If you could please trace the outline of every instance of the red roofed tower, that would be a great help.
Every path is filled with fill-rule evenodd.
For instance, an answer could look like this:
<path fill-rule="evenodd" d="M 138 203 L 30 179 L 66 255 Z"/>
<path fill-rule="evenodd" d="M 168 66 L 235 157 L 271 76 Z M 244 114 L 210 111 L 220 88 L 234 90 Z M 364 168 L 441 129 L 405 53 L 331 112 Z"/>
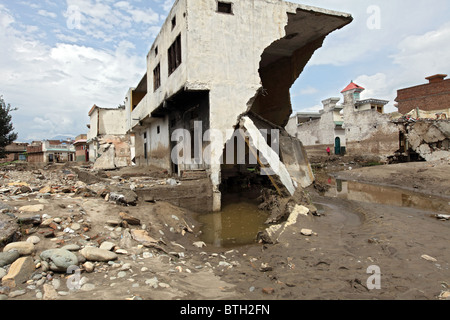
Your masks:
<path fill-rule="evenodd" d="M 344 105 L 350 104 L 353 105 L 356 101 L 360 100 L 360 93 L 364 91 L 366 89 L 362 87 L 351 81 L 351 83 L 343 90 L 341 92 L 344 96 Z"/>

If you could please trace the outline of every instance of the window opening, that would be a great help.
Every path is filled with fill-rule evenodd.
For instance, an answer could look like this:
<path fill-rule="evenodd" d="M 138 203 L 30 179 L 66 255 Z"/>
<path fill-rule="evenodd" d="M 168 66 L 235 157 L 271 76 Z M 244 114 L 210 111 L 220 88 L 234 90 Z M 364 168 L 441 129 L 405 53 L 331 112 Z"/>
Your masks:
<path fill-rule="evenodd" d="M 176 39 L 175 41 L 168 50 L 168 60 L 169 75 L 171 75 L 179 66 L 182 62 L 181 39 L 181 33 Z"/>
<path fill-rule="evenodd" d="M 160 67 L 160 65 L 159 63 L 155 69 L 154 69 L 153 73 L 154 87 L 154 91 L 156 91 L 161 85 Z"/>
<path fill-rule="evenodd" d="M 174 16 L 172 20 L 172 31 L 175 27 L 177 22 L 176 21 L 176 16 Z"/>
<path fill-rule="evenodd" d="M 218 4 L 218 12 L 222 13 L 231 14 L 233 13 L 232 8 L 232 3 L 224 2 L 219 1 Z"/>

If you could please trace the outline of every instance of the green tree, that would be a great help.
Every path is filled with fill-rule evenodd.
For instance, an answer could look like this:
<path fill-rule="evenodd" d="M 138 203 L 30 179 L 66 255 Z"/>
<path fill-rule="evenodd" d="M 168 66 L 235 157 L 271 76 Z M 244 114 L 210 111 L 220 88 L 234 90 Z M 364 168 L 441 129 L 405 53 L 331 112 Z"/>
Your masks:
<path fill-rule="evenodd" d="M 12 108 L 10 104 L 6 104 L 2 96 L 0 96 L 0 158 L 6 158 L 6 153 L 5 148 L 17 139 L 17 133 L 13 133 L 14 129 L 12 122 L 11 123 L 12 117 L 10 112 L 17 110 L 17 109 Z"/>

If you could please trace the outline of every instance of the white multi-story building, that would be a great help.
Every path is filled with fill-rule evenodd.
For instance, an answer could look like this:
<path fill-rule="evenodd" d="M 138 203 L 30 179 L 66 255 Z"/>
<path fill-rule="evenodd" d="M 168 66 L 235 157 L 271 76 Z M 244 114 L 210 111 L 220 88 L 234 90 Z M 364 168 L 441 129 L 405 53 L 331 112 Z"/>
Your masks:
<path fill-rule="evenodd" d="M 226 143 L 233 135 L 243 115 L 252 114 L 278 128 L 286 126 L 292 111 L 289 90 L 315 51 L 321 47 L 327 35 L 351 22 L 353 18 L 349 14 L 278 0 L 177 0 L 169 14 L 147 57 L 147 71 L 138 85 L 129 91 L 126 98 L 126 117 L 127 131 L 135 137 L 132 149 L 137 165 L 155 165 L 177 174 L 187 170 L 205 170 L 209 175 L 214 191 L 213 209 L 220 209 L 222 174 L 224 167 L 222 163 Z M 191 143 L 193 149 L 177 153 L 173 152 L 175 146 L 182 140 Z M 214 130 L 214 139 L 203 134 L 209 130 Z M 248 130 L 253 125 L 247 117 L 245 126 Z M 185 134 L 180 136 L 175 133 L 181 128 Z"/>

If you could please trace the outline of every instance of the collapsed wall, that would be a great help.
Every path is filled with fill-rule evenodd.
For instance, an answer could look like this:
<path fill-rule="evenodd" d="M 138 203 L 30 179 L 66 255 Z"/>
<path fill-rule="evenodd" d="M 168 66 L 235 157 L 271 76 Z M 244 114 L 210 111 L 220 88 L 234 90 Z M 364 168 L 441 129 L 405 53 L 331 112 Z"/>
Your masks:
<path fill-rule="evenodd" d="M 131 143 L 129 135 L 106 135 L 99 138 L 97 142 L 98 152 L 99 157 L 95 160 L 94 169 L 101 170 L 110 170 L 124 167 L 131 166 L 131 151 L 130 147 Z"/>
<path fill-rule="evenodd" d="M 350 15 L 302 5 L 292 4 L 286 4 L 287 18 L 279 28 L 284 28 L 283 37 L 276 39 L 262 51 L 257 72 L 260 80 L 260 86 L 253 97 L 247 103 L 247 111 L 239 116 L 240 128 L 245 130 L 251 138 L 261 144 L 252 146 L 257 154 L 265 159 L 272 171 L 273 175 L 267 175 L 273 185 L 277 184 L 292 197 L 298 189 L 302 189 L 312 184 L 314 178 L 303 146 L 298 139 L 290 137 L 283 129 L 288 122 L 293 110 L 291 104 L 290 89 L 298 78 L 315 51 L 321 47 L 326 37 L 332 32 L 343 27 L 353 21 Z M 280 154 L 275 155 L 261 138 L 258 130 L 264 127 L 263 122 L 269 123 L 280 129 Z M 214 186 L 218 186 L 228 174 L 225 169 L 212 166 L 211 178 Z M 211 127 L 223 128 L 225 118 L 219 118 L 212 112 Z M 217 202 L 221 192 L 215 188 L 215 211 L 218 207 Z M 232 113 L 238 110 L 229 110 L 230 114 L 226 119 L 233 121 Z M 220 154 L 213 151 L 212 158 L 217 158 Z M 235 123 L 230 123 L 224 129 L 234 127 Z M 216 174 L 221 171 L 222 178 L 217 179 Z M 277 182 L 271 181 L 276 178 Z M 255 116 L 249 118 L 250 114 Z M 260 121 L 255 121 L 257 117 Z"/>
<path fill-rule="evenodd" d="M 422 158 L 427 161 L 432 161 L 444 159 L 450 159 L 450 121 L 446 120 L 411 120 L 403 122 L 396 122 L 404 138 L 405 152 L 407 152 L 411 150 L 416 153 Z"/>

